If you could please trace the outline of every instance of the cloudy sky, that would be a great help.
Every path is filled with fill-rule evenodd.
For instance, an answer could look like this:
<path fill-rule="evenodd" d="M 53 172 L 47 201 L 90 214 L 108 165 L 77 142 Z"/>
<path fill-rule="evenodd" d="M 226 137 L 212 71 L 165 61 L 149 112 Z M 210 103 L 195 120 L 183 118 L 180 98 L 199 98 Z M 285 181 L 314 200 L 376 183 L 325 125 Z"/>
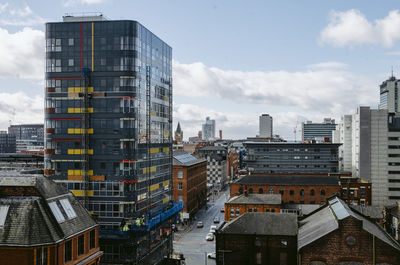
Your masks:
<path fill-rule="evenodd" d="M 258 116 L 262 113 L 270 113 L 274 119 L 274 132 L 288 139 L 294 139 L 293 128 L 307 119 L 319 123 L 325 116 L 339 119 L 342 114 L 353 112 L 360 104 L 377 107 L 379 99 L 378 85 L 389 76 L 392 65 L 395 75 L 400 75 L 400 14 L 397 1 L 336 0 L 332 1 L 308 0 L 304 1 L 226 0 L 125 0 L 12 0 L 0 2 L 0 129 L 6 129 L 10 123 L 43 122 L 44 22 L 61 21 L 64 13 L 89 12 L 101 12 L 110 19 L 130 19 L 139 21 L 173 47 L 174 61 L 174 128 L 180 122 L 186 139 L 197 134 L 207 115 L 216 120 L 217 129 L 223 129 L 224 138 L 241 138 L 258 135 Z"/>

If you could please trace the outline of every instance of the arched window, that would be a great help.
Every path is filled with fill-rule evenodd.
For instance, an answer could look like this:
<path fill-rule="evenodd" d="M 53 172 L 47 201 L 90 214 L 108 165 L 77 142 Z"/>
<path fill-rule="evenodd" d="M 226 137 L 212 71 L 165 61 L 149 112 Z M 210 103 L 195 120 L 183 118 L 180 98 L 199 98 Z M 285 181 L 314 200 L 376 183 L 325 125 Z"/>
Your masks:
<path fill-rule="evenodd" d="M 269 190 L 269 194 L 274 194 L 274 191 L 271 187 Z"/>
<path fill-rule="evenodd" d="M 261 187 L 259 190 L 259 194 L 263 194 L 263 189 Z"/>
<path fill-rule="evenodd" d="M 239 189 L 239 194 L 242 194 L 243 192 L 243 188 L 241 186 Z"/>
<path fill-rule="evenodd" d="M 312 196 L 316 195 L 315 194 L 315 193 L 314 189 L 311 189 L 310 194 Z"/>
<path fill-rule="evenodd" d="M 301 189 L 300 192 L 300 196 L 304 196 L 304 189 Z"/>
<path fill-rule="evenodd" d="M 249 190 L 249 194 L 252 194 L 253 193 L 253 189 L 251 187 Z"/>
<path fill-rule="evenodd" d="M 321 192 L 321 196 L 325 196 L 326 194 L 324 189 L 322 189 Z"/>
<path fill-rule="evenodd" d="M 294 190 L 290 190 L 290 196 L 293 196 L 294 194 Z"/>
<path fill-rule="evenodd" d="M 275 212 L 275 209 L 272 209 L 271 212 Z"/>
<path fill-rule="evenodd" d="M 284 190 L 282 189 L 280 189 L 279 192 L 281 195 L 284 195 Z"/>

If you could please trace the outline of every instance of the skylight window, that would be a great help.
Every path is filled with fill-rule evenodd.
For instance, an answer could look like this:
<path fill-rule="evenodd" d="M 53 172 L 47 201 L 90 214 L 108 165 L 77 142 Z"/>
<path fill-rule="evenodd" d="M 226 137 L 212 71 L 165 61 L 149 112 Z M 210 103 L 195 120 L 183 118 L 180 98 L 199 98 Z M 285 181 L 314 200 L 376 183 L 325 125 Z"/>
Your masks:
<path fill-rule="evenodd" d="M 68 199 L 63 199 L 61 200 L 60 201 L 60 202 L 64 210 L 68 217 L 68 219 L 72 219 L 76 217 L 77 217 L 77 216 Z"/>
<path fill-rule="evenodd" d="M 65 221 L 65 219 L 63 215 L 57 205 L 56 202 L 53 202 L 49 203 L 49 206 L 51 210 L 57 221 L 57 222 L 61 223 Z"/>
<path fill-rule="evenodd" d="M 4 227 L 4 226 L 6 219 L 9 207 L 9 205 L 1 205 L 0 208 L 0 228 Z"/>

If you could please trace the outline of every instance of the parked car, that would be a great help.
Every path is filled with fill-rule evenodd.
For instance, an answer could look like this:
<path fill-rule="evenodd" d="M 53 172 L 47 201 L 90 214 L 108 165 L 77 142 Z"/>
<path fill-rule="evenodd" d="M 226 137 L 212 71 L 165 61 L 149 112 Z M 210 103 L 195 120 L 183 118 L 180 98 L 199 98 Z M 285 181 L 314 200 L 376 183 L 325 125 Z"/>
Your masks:
<path fill-rule="evenodd" d="M 219 217 L 215 217 L 214 219 L 214 223 L 219 223 L 220 222 Z"/>
<path fill-rule="evenodd" d="M 206 237 L 206 240 L 209 241 L 213 241 L 214 240 L 214 236 L 213 233 L 208 233 Z"/>
<path fill-rule="evenodd" d="M 203 228 L 203 226 L 204 226 L 202 221 L 199 221 L 197 224 L 197 228 Z"/>
<path fill-rule="evenodd" d="M 210 252 L 212 253 L 207 253 L 207 257 L 211 259 L 216 259 L 216 252 Z"/>
<path fill-rule="evenodd" d="M 225 212 L 225 210 L 223 206 L 220 211 L 221 212 Z"/>

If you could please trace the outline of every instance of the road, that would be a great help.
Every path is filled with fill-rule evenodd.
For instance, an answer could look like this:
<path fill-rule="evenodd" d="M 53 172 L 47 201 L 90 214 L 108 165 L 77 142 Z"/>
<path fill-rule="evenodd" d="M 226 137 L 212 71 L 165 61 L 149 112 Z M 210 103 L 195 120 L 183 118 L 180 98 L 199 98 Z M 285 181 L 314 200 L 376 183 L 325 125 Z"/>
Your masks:
<path fill-rule="evenodd" d="M 220 211 L 229 195 L 229 188 L 225 191 L 220 192 L 219 197 L 214 203 L 212 200 L 208 203 L 208 208 L 206 211 L 204 206 L 196 215 L 197 220 L 193 224 L 186 232 L 175 234 L 174 243 L 174 252 L 184 254 L 187 265 L 200 265 L 204 264 L 209 265 L 216 265 L 215 260 L 206 258 L 206 253 L 215 252 L 215 241 L 206 241 L 205 238 L 209 231 L 211 225 L 217 225 L 212 222 L 217 215 L 222 223 L 224 219 L 224 213 L 221 213 Z M 204 228 L 197 228 L 196 225 L 198 221 L 202 221 L 204 225 Z"/>

